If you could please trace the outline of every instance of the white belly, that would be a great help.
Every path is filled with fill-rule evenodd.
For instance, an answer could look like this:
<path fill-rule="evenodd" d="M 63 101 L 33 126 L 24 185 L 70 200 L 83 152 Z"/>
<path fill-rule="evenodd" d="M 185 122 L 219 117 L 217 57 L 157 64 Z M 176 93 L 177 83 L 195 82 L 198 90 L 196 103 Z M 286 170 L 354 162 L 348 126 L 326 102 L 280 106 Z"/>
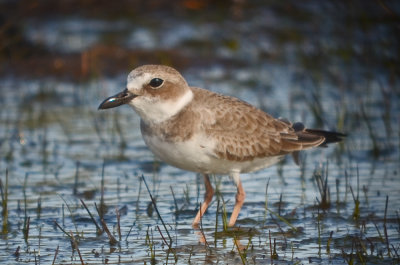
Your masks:
<path fill-rule="evenodd" d="M 163 161 L 171 165 L 185 170 L 208 174 L 215 174 L 228 175 L 233 172 L 246 173 L 258 170 L 272 165 L 280 161 L 283 156 L 279 156 L 259 158 L 249 161 L 232 161 L 218 158 L 213 151 L 214 149 L 214 142 L 199 136 L 193 136 L 190 140 L 182 142 L 167 142 L 153 135 L 154 136 L 143 135 L 143 139 L 154 155 Z"/>

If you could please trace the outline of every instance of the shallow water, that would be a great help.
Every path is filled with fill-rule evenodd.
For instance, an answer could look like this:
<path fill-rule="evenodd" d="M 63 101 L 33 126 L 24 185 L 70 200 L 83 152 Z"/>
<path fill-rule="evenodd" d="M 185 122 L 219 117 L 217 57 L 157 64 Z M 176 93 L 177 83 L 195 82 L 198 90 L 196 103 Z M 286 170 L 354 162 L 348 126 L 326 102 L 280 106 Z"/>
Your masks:
<path fill-rule="evenodd" d="M 81 79 L 68 78 L 68 68 L 39 77 L 21 67 L 5 71 L 1 78 L 0 138 L 2 202 L 7 201 L 8 223 L 3 226 L 0 248 L 0 261 L 5 264 L 34 262 L 38 263 L 81 264 L 79 253 L 85 263 L 163 263 L 248 264 L 349 263 L 394 264 L 399 262 L 399 186 L 400 132 L 399 79 L 398 30 L 390 15 L 377 4 L 329 2 L 322 4 L 311 1 L 302 4 L 296 3 L 264 5 L 260 2 L 227 8 L 178 11 L 149 10 L 148 16 L 114 18 L 78 15 L 31 17 L 26 19 L 23 34 L 29 43 L 38 44 L 57 55 L 72 56 L 88 53 L 92 59 L 86 67 L 84 58 L 77 67 L 82 73 Z M 217 176 L 211 181 L 219 189 L 220 197 L 214 199 L 202 221 L 202 229 L 192 229 L 191 223 L 204 193 L 202 177 L 173 167 L 156 160 L 141 139 L 138 116 L 127 106 L 107 111 L 97 111 L 98 104 L 105 98 L 123 89 L 127 73 L 135 66 L 148 62 L 171 63 L 178 68 L 191 85 L 238 97 L 276 116 L 304 122 L 309 126 L 344 131 L 349 135 L 342 144 L 304 152 L 298 167 L 289 156 L 283 163 L 258 172 L 241 175 L 247 197 L 235 228 L 224 231 L 222 219 L 223 203 L 229 215 L 234 203 L 235 187 L 227 176 Z M 109 73 L 101 62 L 107 60 L 92 52 L 104 46 L 111 48 L 118 45 L 122 50 L 113 57 L 126 55 L 131 62 L 128 69 L 123 68 L 124 60 Z M 84 202 L 100 227 L 100 219 L 95 206 L 101 205 L 105 205 L 104 221 L 117 242 L 112 245 L 106 233 L 96 234 L 96 227 L 80 200 Z M 321 197 L 314 175 L 326 176 L 331 204 L 325 208 L 320 205 Z M 141 176 L 148 184 L 165 227 L 157 216 Z M 135 52 L 140 50 L 154 55 L 144 59 Z M 397 12 L 399 7 L 393 0 L 388 7 Z M 78 249 L 72 247 L 71 233 L 77 242 Z M 23 232 L 29 217 L 29 236 Z M 359 202 L 359 212 L 355 212 L 356 197 Z M 153 21 L 160 16 L 164 17 L 162 23 Z M 116 209 L 121 213 L 118 226 Z"/>

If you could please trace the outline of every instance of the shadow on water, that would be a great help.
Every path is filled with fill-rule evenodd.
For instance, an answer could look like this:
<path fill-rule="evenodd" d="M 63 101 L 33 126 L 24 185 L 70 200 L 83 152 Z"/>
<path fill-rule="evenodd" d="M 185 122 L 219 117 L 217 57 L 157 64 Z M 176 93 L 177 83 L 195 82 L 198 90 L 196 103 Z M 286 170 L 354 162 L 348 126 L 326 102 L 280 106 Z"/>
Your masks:
<path fill-rule="evenodd" d="M 0 94 L 0 172 L 1 214 L 0 263 L 104 264 L 108 263 L 247 264 L 326 263 L 395 264 L 400 262 L 399 172 L 400 158 L 399 21 L 400 7 L 398 1 L 221 1 L 215 4 L 211 1 L 183 0 L 173 5 L 165 0 L 100 2 L 74 0 L 70 1 L 3 1 L 0 5 Z M 309 151 L 300 155 L 300 167 L 289 157 L 275 167 L 241 176 L 247 197 L 235 228 L 226 228 L 227 218 L 233 208 L 235 189 L 229 178 L 216 176 L 211 179 L 217 193 L 198 229 L 192 229 L 191 222 L 203 198 L 204 187 L 200 176 L 174 168 L 154 159 L 141 138 L 138 117 L 128 106 L 106 112 L 97 112 L 97 106 L 106 97 L 124 88 L 126 75 L 132 68 L 145 63 L 169 64 L 180 70 L 190 84 L 241 98 L 277 117 L 285 117 L 294 121 L 302 121 L 310 127 L 334 129 L 348 133 L 346 141 L 335 146 Z"/>

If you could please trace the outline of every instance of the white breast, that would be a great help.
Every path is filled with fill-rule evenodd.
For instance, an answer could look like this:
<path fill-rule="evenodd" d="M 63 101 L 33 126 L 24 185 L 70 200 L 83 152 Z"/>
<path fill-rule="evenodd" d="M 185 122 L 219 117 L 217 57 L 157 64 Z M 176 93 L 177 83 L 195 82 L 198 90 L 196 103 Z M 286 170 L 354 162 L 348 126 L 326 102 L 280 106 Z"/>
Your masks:
<path fill-rule="evenodd" d="M 208 154 L 208 150 L 210 150 L 210 146 L 205 146 L 201 144 L 204 141 L 200 141 L 199 137 L 192 137 L 189 141 L 176 142 L 166 141 L 154 135 L 150 136 L 143 133 L 143 138 L 146 144 L 150 149 L 156 157 L 167 163 L 179 168 L 191 171 L 198 172 L 204 172 L 205 167 L 210 164 L 210 154 Z"/>
<path fill-rule="evenodd" d="M 237 161 L 231 161 L 218 158 L 213 151 L 215 144 L 213 140 L 201 135 L 196 135 L 187 141 L 179 142 L 167 142 L 154 135 L 151 136 L 143 134 L 143 138 L 146 144 L 157 158 L 171 165 L 185 170 L 208 174 L 213 174 L 228 175 L 233 172 L 246 173 L 258 170 L 272 165 L 280 161 L 283 156 L 278 156 L 261 158 L 257 158 L 253 160 L 241 162 Z"/>

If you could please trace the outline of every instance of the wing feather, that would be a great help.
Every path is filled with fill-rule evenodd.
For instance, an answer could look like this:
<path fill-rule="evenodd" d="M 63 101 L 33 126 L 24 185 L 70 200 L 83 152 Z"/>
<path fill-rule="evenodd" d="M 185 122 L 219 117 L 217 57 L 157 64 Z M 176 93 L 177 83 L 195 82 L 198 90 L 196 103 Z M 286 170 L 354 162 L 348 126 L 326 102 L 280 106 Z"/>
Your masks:
<path fill-rule="evenodd" d="M 199 88 L 192 88 L 198 100 L 202 106 L 198 105 L 198 109 L 204 109 L 205 104 L 208 110 L 201 113 L 201 121 L 200 128 L 212 139 L 216 142 L 214 152 L 217 157 L 229 160 L 240 161 L 246 161 L 264 157 L 279 156 L 302 150 L 322 144 L 325 139 L 322 135 L 313 134 L 297 124 L 294 129 L 290 123 L 285 120 L 276 119 L 264 112 L 245 102 L 235 98 L 218 94 Z"/>

